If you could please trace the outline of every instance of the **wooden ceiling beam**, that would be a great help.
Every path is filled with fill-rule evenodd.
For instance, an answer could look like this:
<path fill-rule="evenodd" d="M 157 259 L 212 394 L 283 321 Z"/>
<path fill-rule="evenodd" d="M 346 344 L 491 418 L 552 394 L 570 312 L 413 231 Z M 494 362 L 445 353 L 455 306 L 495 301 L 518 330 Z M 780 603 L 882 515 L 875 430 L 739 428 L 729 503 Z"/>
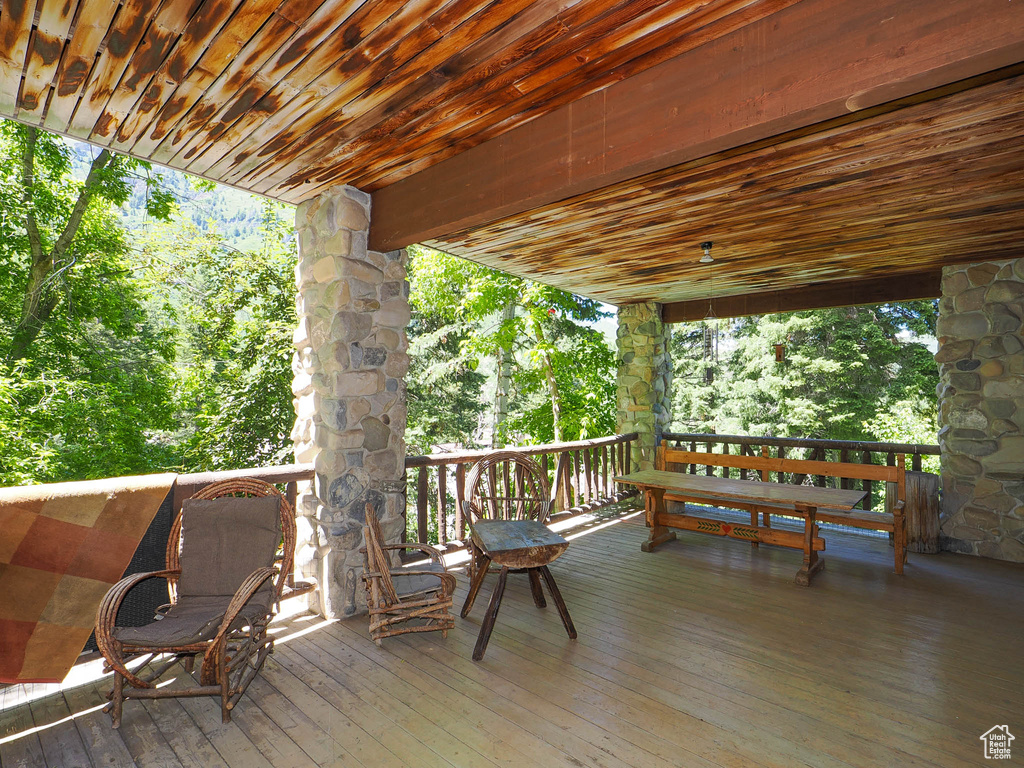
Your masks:
<path fill-rule="evenodd" d="M 709 305 L 717 318 L 728 318 L 837 307 L 853 306 L 938 298 L 941 293 L 941 269 L 858 281 L 838 281 L 823 282 L 789 290 L 782 290 L 716 298 L 711 300 L 696 300 L 664 304 L 662 312 L 663 321 L 667 323 L 690 322 L 702 320 L 708 315 Z"/>
<path fill-rule="evenodd" d="M 1024 27 L 1018 7 L 1001 0 L 804 0 L 739 30 L 554 111 L 374 193 L 370 243 L 376 250 L 389 250 L 477 226 L 634 177 L 807 126 L 1024 61 Z"/>

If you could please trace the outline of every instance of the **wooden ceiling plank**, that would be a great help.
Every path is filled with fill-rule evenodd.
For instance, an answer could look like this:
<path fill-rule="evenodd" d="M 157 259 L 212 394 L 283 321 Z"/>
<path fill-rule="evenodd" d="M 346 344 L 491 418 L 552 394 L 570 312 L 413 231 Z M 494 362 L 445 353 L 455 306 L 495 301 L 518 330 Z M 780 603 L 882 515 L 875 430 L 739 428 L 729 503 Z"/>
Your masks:
<path fill-rule="evenodd" d="M 976 0 L 936 4 L 920 0 L 803 0 L 771 16 L 549 114 L 375 193 L 371 240 L 377 248 L 390 248 L 466 225 L 474 225 L 627 178 L 850 113 L 851 105 L 868 106 L 1024 60 L 1024 36 L 1019 9 L 995 0 Z M 596 123 L 604 128 L 603 148 L 589 156 L 574 154 L 574 134 L 591 131 Z M 543 190 L 533 182 L 538 174 L 549 178 Z M 570 173 L 561 167 L 566 156 L 573 156 Z M 582 110 L 587 120 L 573 119 Z"/>
<path fill-rule="evenodd" d="M 394 149 L 400 146 L 405 157 L 429 158 L 438 148 L 430 145 L 441 126 L 461 126 L 469 117 L 474 124 L 508 103 L 518 104 L 522 95 L 515 85 L 517 80 L 534 72 L 544 73 L 547 67 L 560 60 L 568 59 L 578 68 L 582 64 L 575 58 L 579 43 L 603 39 L 613 46 L 625 25 L 649 12 L 651 3 L 626 2 L 613 8 L 596 3 L 581 4 L 563 12 L 518 42 L 513 51 L 499 52 L 495 59 L 501 66 L 476 66 L 441 91 L 435 90 L 428 102 L 403 111 L 398 118 L 376 127 L 361 124 L 351 132 L 353 140 L 330 150 L 329 144 L 339 144 L 342 136 L 327 134 L 320 146 L 306 148 L 304 159 L 293 166 L 298 169 L 311 167 L 310 160 L 315 159 L 313 175 L 332 175 L 329 184 L 337 183 L 330 169 L 334 166 L 344 174 L 345 159 L 357 158 L 363 167 L 390 168 L 395 161 Z M 687 13 L 700 1 L 692 0 L 684 5 L 661 6 L 661 13 Z M 449 94 L 469 94 L 469 98 L 449 98 Z M 424 129 L 428 132 L 426 137 L 417 135 Z M 390 137 L 386 143 L 379 140 L 384 136 Z"/>
<path fill-rule="evenodd" d="M 235 14 L 211 43 L 185 80 L 180 83 L 156 114 L 146 132 L 137 139 L 132 151 L 143 156 L 153 156 L 164 140 L 171 134 L 179 137 L 179 142 L 205 124 L 204 112 L 213 113 L 216 107 L 192 109 L 202 98 L 212 97 L 218 88 L 232 83 L 239 72 L 254 71 L 272 52 L 263 42 L 286 37 L 303 23 L 319 7 L 321 0 L 308 0 L 300 8 L 295 1 L 278 6 L 278 0 L 250 0 Z M 177 143 L 172 141 L 172 147 L 163 151 L 169 156 L 173 155 L 173 145 Z M 234 66 L 236 75 L 229 73 Z"/>
<path fill-rule="evenodd" d="M 299 96 L 259 124 L 244 138 L 234 143 L 231 151 L 210 168 L 210 172 L 236 183 L 268 161 L 268 156 L 317 130 L 319 125 L 334 112 L 344 111 L 351 98 L 381 81 L 387 73 L 401 66 L 409 59 L 437 41 L 445 32 L 435 28 L 430 20 L 450 4 L 449 0 L 430 0 L 429 2 L 404 4 L 401 11 L 384 27 L 380 26 L 303 89 Z M 332 104 L 332 109 L 324 109 L 324 104 Z M 480 7 L 480 0 L 474 0 L 474 5 Z"/>
<path fill-rule="evenodd" d="M 232 66 L 209 90 L 209 94 L 194 106 L 191 113 L 196 119 L 187 119 L 163 141 L 154 154 L 155 159 L 183 169 L 205 151 L 224 152 L 227 147 L 217 147 L 223 135 L 256 104 L 304 58 L 312 51 L 340 34 L 348 18 L 363 4 L 364 0 L 339 0 L 320 5 L 301 26 L 292 29 L 290 34 L 263 38 L 262 47 L 250 48 L 244 62 Z M 239 69 L 243 63 L 250 64 L 246 69 Z"/>
<path fill-rule="evenodd" d="M 707 301 L 709 270 L 698 262 L 700 240 L 715 241 L 715 296 L 797 287 L 842 274 L 846 280 L 865 279 L 987 258 L 1009 257 L 1024 238 L 1024 113 L 1018 108 L 1024 89 L 1024 76 L 1017 76 L 853 123 L 834 124 L 810 138 L 801 135 L 788 142 L 661 171 L 446 238 L 429 241 L 433 246 L 497 268 L 510 268 L 553 285 L 617 304 L 651 298 L 663 301 Z"/>
<path fill-rule="evenodd" d="M 42 122 L 49 92 L 61 58 L 77 8 L 77 3 L 66 0 L 39 0 L 37 11 L 38 21 L 32 35 L 21 94 L 18 103 L 18 120 L 37 125 Z"/>
<path fill-rule="evenodd" d="M 157 162 L 176 167 L 182 165 L 173 162 L 173 158 L 201 131 L 208 129 L 225 102 L 235 90 L 248 82 L 275 50 L 268 42 L 286 37 L 296 29 L 292 22 L 275 13 L 246 44 L 233 51 L 219 44 L 210 51 L 210 67 L 203 66 L 194 70 L 192 76 L 179 85 L 174 95 L 156 117 L 150 130 L 136 145 L 134 152 L 143 152 Z M 223 61 L 227 57 L 225 64 L 218 73 L 217 62 Z"/>
<path fill-rule="evenodd" d="M 105 38 L 119 6 L 115 3 L 104 4 L 99 7 L 89 6 L 87 14 L 84 4 L 89 0 L 79 0 L 72 33 L 59 64 L 54 85 L 54 96 L 51 100 L 43 120 L 43 127 L 53 132 L 66 133 L 72 117 L 92 71 L 102 42 Z"/>
<path fill-rule="evenodd" d="M 104 39 L 105 45 L 88 72 L 83 92 L 64 132 L 81 140 L 89 140 L 107 102 L 119 83 L 147 28 L 151 19 L 159 10 L 161 4 L 142 0 L 128 0 L 120 7 Z"/>
<path fill-rule="evenodd" d="M 226 26 L 233 17 L 263 22 L 271 15 L 274 2 L 264 0 L 260 3 L 248 3 L 243 0 L 207 0 L 193 15 L 181 32 L 168 54 L 159 65 L 150 82 L 120 122 L 112 147 L 122 152 L 131 151 L 148 126 L 180 84 L 189 77 L 206 53 L 210 45 L 221 35 L 226 33 Z M 256 13 L 239 13 L 247 5 L 256 7 Z"/>
<path fill-rule="evenodd" d="M 0 89 L 0 114 L 16 115 L 18 106 L 18 96 L 21 84 L 22 74 L 26 66 L 36 4 L 35 0 L 5 0 L 0 8 L 0 83 L 5 84 Z"/>
<path fill-rule="evenodd" d="M 197 172 L 208 173 L 221 159 L 227 159 L 226 165 L 230 168 L 232 158 L 247 157 L 250 153 L 244 149 L 244 140 L 268 120 L 287 115 L 293 116 L 323 107 L 321 101 L 333 89 L 328 86 L 317 88 L 317 79 L 328 75 L 336 68 L 350 75 L 357 75 L 370 61 L 364 50 L 374 33 L 395 16 L 407 18 L 436 0 L 415 0 L 396 6 L 385 3 L 366 2 L 348 17 L 343 31 L 338 32 L 344 42 L 342 51 L 330 45 L 319 45 L 309 52 L 223 133 L 218 139 L 219 145 L 196 155 L 189 163 L 189 168 Z"/>
<path fill-rule="evenodd" d="M 788 290 L 771 291 L 698 301 L 671 303 L 663 306 L 662 315 L 664 321 L 670 323 L 701 321 L 708 315 L 709 304 L 718 318 L 731 318 L 837 307 L 880 304 L 893 302 L 934 299 L 941 295 L 941 270 L 886 275 L 882 278 L 854 281 L 830 281 Z"/>
<path fill-rule="evenodd" d="M 564 5 L 565 0 L 557 0 L 551 9 L 548 2 L 537 3 L 532 0 L 505 0 L 495 3 L 488 0 L 458 15 L 445 8 L 442 12 L 427 20 L 425 27 L 437 31 L 437 39 L 444 45 L 433 44 L 418 50 L 410 50 L 405 39 L 400 44 L 401 53 L 393 58 L 405 62 L 391 71 L 382 70 L 374 88 L 357 95 L 349 88 L 339 89 L 336 102 L 344 105 L 343 109 L 320 115 L 314 129 L 308 126 L 308 121 L 291 131 L 292 141 L 275 140 L 273 147 L 278 153 L 262 165 L 270 170 L 250 174 L 249 178 L 254 182 L 272 173 L 276 178 L 291 174 L 290 168 L 304 166 L 308 161 L 301 159 L 313 138 L 332 145 L 375 125 L 377 116 L 399 108 L 403 96 L 413 93 L 440 98 L 441 82 L 461 72 L 452 62 L 460 53 L 487 45 L 507 45 L 506 36 L 515 36 L 520 25 L 515 22 L 524 16 L 532 19 L 533 15 L 520 10 L 539 8 L 553 11 Z M 277 168 L 289 163 L 295 163 L 282 171 Z"/>
<path fill-rule="evenodd" d="M 572 101 L 653 66 L 788 5 L 796 0 L 764 0 L 751 5 L 749 0 L 738 0 L 706 6 L 673 6 L 673 15 L 679 16 L 674 23 L 658 25 L 663 16 L 645 17 L 631 25 L 628 19 L 615 19 L 612 25 L 618 35 L 637 35 L 643 30 L 649 31 L 637 42 L 609 52 L 595 60 L 585 61 L 585 53 L 570 49 L 568 57 L 533 72 L 513 72 L 503 81 L 512 101 L 496 106 L 489 98 L 481 97 L 460 112 L 452 112 L 453 106 L 421 117 L 416 122 L 403 125 L 403 131 L 393 137 L 407 155 L 403 162 L 392 156 L 385 161 L 359 156 L 360 165 L 369 171 L 353 181 L 369 191 L 387 186 L 549 111 L 554 104 Z M 430 136 L 407 136 L 425 125 L 457 125 L 457 129 L 443 140 Z M 536 76 L 538 85 L 556 72 L 559 64 L 568 74 L 548 80 L 542 90 L 535 88 L 528 98 L 523 95 L 520 84 Z M 358 152 L 358 146 L 338 148 L 322 165 L 328 167 L 337 160 L 340 164 L 334 172 L 348 172 L 338 153 Z M 606 30 L 597 30 L 592 39 L 601 40 Z M 409 153 L 415 149 L 412 163 L 408 159 Z M 467 115 L 473 115 L 469 122 L 462 119 Z M 321 178 L 329 178 L 332 172 L 326 172 Z M 693 12 L 680 15 L 680 9 Z M 337 183 L 332 177 L 326 185 Z"/>
<path fill-rule="evenodd" d="M 139 44 L 127 64 L 119 82 L 99 115 L 91 138 L 94 142 L 113 148 L 117 141 L 118 128 L 143 95 L 176 44 L 196 9 L 197 1 L 201 7 L 222 0 L 164 0 L 159 11 L 148 26 Z"/>

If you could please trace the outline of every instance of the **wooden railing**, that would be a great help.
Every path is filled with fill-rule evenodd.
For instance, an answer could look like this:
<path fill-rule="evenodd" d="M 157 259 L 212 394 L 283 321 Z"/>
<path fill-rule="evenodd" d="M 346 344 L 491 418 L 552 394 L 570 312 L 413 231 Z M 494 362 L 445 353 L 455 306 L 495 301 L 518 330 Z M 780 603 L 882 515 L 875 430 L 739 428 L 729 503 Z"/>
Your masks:
<path fill-rule="evenodd" d="M 632 488 L 614 483 L 613 476 L 631 471 L 631 443 L 637 439 L 636 432 L 604 438 L 513 448 L 538 460 L 552 483 L 554 503 L 552 519 L 594 510 L 622 500 L 636 493 Z M 489 449 L 406 457 L 407 498 L 410 511 L 415 504 L 416 539 L 453 549 L 463 546 L 466 539 L 468 522 L 464 516 L 461 503 L 465 496 L 465 481 L 468 467 L 490 452 Z"/>
<path fill-rule="evenodd" d="M 939 445 L 873 442 L 708 434 L 702 433 L 662 433 L 661 440 L 668 445 L 685 450 L 741 455 L 830 461 L 896 465 L 896 454 L 906 454 L 910 459 L 910 470 L 921 471 L 923 455 L 940 455 Z M 707 475 L 730 476 L 731 471 L 736 472 L 741 479 L 747 479 L 749 470 L 752 480 L 757 473 L 751 470 L 690 464 L 688 470 L 692 475 L 702 471 Z M 804 484 L 808 479 L 806 475 L 779 472 L 772 474 L 771 480 L 779 483 Z M 860 487 L 868 493 L 861 505 L 865 509 L 872 510 L 872 494 L 874 490 L 872 481 L 863 480 Z M 839 481 L 839 487 L 846 489 L 854 488 L 858 481 L 844 478 Z M 814 485 L 825 486 L 825 476 L 815 476 L 810 480 Z"/>

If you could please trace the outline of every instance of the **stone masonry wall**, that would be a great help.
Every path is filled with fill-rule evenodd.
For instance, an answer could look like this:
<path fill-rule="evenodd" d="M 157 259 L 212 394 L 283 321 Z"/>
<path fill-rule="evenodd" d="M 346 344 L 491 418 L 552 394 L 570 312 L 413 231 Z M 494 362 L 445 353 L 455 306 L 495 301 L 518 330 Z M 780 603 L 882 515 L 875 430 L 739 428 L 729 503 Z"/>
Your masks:
<path fill-rule="evenodd" d="M 405 328 L 410 318 L 405 251 L 381 253 L 366 250 L 370 213 L 370 196 L 350 187 L 335 187 L 297 207 L 296 226 L 300 246 L 297 272 L 299 324 L 295 334 L 294 383 L 296 422 L 292 435 L 297 462 L 314 462 L 316 480 L 299 494 L 297 565 L 302 575 L 315 577 L 320 585 L 320 605 L 312 606 L 328 617 L 347 616 L 365 608 L 365 593 L 360 579 L 366 503 L 373 504 L 389 542 L 398 541 L 404 528 L 405 496 L 404 475 L 406 411 L 405 375 L 409 364 Z"/>
<path fill-rule="evenodd" d="M 1024 316 L 1024 259 L 944 267 L 937 334 L 940 345 L 935 357 L 940 367 L 939 418 L 943 489 L 941 539 L 945 549 L 1024 563 L 1024 338 L 1021 333 Z"/>
<path fill-rule="evenodd" d="M 638 432 L 640 437 L 633 445 L 632 454 L 634 468 L 651 468 L 653 464 L 656 436 L 668 427 L 671 420 L 671 390 L 672 370 L 669 341 L 670 328 L 661 320 L 661 307 L 658 303 L 648 302 L 620 306 L 618 311 L 617 354 L 617 417 L 619 433 Z"/>

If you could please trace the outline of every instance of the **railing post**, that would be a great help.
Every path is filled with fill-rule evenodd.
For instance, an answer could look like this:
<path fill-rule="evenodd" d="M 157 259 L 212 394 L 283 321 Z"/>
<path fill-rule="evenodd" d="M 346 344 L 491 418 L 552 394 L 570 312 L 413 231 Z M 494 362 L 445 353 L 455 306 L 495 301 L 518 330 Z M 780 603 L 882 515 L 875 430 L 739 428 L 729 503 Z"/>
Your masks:
<path fill-rule="evenodd" d="M 872 508 L 872 494 L 873 484 L 871 480 L 865 480 L 863 483 L 863 488 L 866 492 L 866 495 L 862 503 L 865 510 L 870 511 Z M 866 450 L 862 454 L 862 464 L 873 464 L 871 452 Z"/>
<path fill-rule="evenodd" d="M 428 466 L 420 466 L 417 481 L 417 518 L 418 540 L 424 543 L 428 543 L 428 527 L 427 523 L 428 509 Z"/>
<path fill-rule="evenodd" d="M 761 480 L 764 482 L 770 482 L 770 475 L 768 469 L 762 469 L 760 472 L 761 476 Z M 762 458 L 766 459 L 770 458 L 770 448 L 766 445 L 762 445 L 761 450 Z"/>
<path fill-rule="evenodd" d="M 446 519 L 447 513 L 447 464 L 442 464 L 438 466 L 438 482 L 437 489 L 438 493 L 437 498 L 438 503 L 437 508 L 438 543 L 445 546 L 447 542 L 447 523 Z"/>
<path fill-rule="evenodd" d="M 463 504 L 465 498 L 466 464 L 461 462 L 456 464 L 455 475 L 456 488 L 455 489 L 456 502 L 455 519 L 455 536 L 460 541 L 466 541 L 466 522 Z"/>

